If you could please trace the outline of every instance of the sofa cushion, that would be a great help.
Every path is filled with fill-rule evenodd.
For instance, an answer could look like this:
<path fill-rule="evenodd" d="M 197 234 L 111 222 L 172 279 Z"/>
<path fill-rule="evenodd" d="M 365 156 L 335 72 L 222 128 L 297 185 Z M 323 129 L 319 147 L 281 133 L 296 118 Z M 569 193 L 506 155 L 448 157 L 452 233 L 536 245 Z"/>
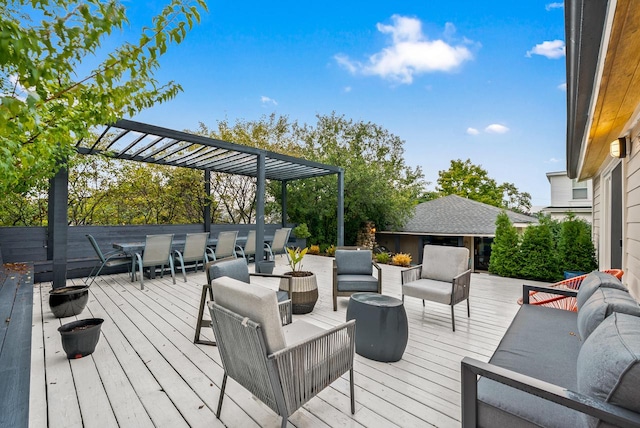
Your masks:
<path fill-rule="evenodd" d="M 422 299 L 449 305 L 451 301 L 452 285 L 451 281 L 447 282 L 429 279 L 419 279 L 402 285 L 402 294 Z"/>
<path fill-rule="evenodd" d="M 590 273 L 585 277 L 580 286 L 576 297 L 578 309 L 580 309 L 586 302 L 589 298 L 598 288 L 603 287 L 619 289 L 625 291 L 627 291 L 626 287 L 621 283 L 621 281 L 614 276 L 600 271 L 595 271 Z"/>
<path fill-rule="evenodd" d="M 337 268 L 337 274 L 372 275 L 372 252 L 369 250 L 336 250 L 335 255 L 335 260 Z"/>
<path fill-rule="evenodd" d="M 540 306 L 522 305 L 491 359 L 492 364 L 576 391 L 577 384 L 575 364 L 582 343 L 577 333 L 577 313 Z M 534 426 L 557 427 L 571 427 L 580 425 L 580 413 L 535 396 L 482 377 L 478 383 L 478 414 L 479 426 L 490 427 Z"/>
<path fill-rule="evenodd" d="M 210 281 L 217 278 L 225 276 L 247 283 L 250 283 L 250 276 L 248 266 L 244 258 L 227 258 L 211 263 L 208 272 L 208 278 Z"/>
<path fill-rule="evenodd" d="M 577 322 L 579 333 L 583 340 L 586 340 L 602 321 L 614 312 L 619 312 L 633 315 L 640 316 L 640 306 L 628 292 L 613 288 L 601 287 L 596 289 L 586 302 L 578 309 Z"/>
<path fill-rule="evenodd" d="M 228 277 L 212 279 L 212 288 L 214 300 L 217 304 L 226 308 L 261 325 L 268 353 L 272 353 L 284 348 L 286 343 L 281 323 L 276 294 L 273 290 L 258 285 L 245 283 Z"/>
<path fill-rule="evenodd" d="M 603 401 L 640 413 L 640 318 L 629 314 L 614 313 L 600 324 L 585 341 L 577 359 L 577 374 L 578 392 Z M 598 425 L 598 420 L 592 417 L 584 415 L 590 426 L 611 426 L 607 424 Z"/>
<path fill-rule="evenodd" d="M 464 247 L 454 247 L 434 245 L 425 245 L 423 252 L 423 263 L 421 271 L 421 278 L 434 280 L 451 282 L 455 276 L 467 270 L 469 265 L 469 250 Z"/>
<path fill-rule="evenodd" d="M 303 342 L 316 335 L 326 332 L 326 330 L 313 324 L 300 320 L 296 320 L 296 321 L 283 327 L 283 331 L 287 348 L 288 347 L 293 346 Z"/>
<path fill-rule="evenodd" d="M 337 280 L 337 291 L 347 291 L 378 292 L 378 280 L 372 275 L 338 275 Z"/>

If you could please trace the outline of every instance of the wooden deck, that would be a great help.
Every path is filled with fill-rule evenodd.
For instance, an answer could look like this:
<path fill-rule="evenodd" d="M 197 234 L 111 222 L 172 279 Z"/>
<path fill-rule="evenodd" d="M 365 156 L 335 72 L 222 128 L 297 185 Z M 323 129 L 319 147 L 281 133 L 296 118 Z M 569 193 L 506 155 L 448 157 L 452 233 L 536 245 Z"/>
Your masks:
<path fill-rule="evenodd" d="M 76 360 L 66 360 L 57 327 L 74 319 L 54 319 L 48 305 L 49 283 L 36 284 L 34 292 L 30 404 L 30 428 L 85 427 L 216 427 L 280 426 L 280 418 L 231 379 L 228 383 L 220 421 L 214 417 L 223 374 L 217 347 L 192 344 L 202 284 L 206 282 L 204 272 L 190 272 L 186 284 L 179 273 L 173 286 L 170 276 L 145 281 L 144 292 L 124 274 L 99 277 L 92 286 L 88 306 L 78 318 L 103 317 L 102 336 L 93 355 Z M 424 311 L 420 299 L 407 298 L 405 305 L 409 321 L 409 342 L 402 360 L 396 363 L 380 363 L 355 355 L 355 381 L 356 414 L 350 415 L 348 374 L 336 381 L 289 418 L 289 427 L 410 427 L 423 426 L 460 427 L 460 361 L 465 355 L 488 361 L 518 309 L 516 301 L 521 292 L 521 281 L 473 273 L 471 293 L 471 319 L 466 318 L 466 304 L 456 306 L 456 333 L 451 331 L 449 306 L 427 302 Z M 348 298 L 339 298 L 337 312 L 332 311 L 331 282 L 331 257 L 306 256 L 303 268 L 317 273 L 320 297 L 314 311 L 309 315 L 293 316 L 324 327 L 329 327 L 344 322 Z M 400 297 L 400 268 L 384 265 L 383 270 L 383 294 Z M 284 258 L 277 257 L 276 274 L 288 270 Z M 278 284 L 262 279 L 263 284 L 275 288 Z M 211 329 L 206 328 L 206 336 L 213 340 Z"/>

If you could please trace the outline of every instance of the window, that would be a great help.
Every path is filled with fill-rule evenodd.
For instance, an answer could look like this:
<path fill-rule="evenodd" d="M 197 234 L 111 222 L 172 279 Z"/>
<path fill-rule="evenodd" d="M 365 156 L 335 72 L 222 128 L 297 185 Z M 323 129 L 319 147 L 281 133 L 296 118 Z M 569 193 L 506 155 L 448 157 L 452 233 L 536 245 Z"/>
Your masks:
<path fill-rule="evenodd" d="M 572 196 L 574 200 L 588 199 L 588 196 L 587 181 L 579 182 L 575 179 L 573 179 L 572 182 Z"/>

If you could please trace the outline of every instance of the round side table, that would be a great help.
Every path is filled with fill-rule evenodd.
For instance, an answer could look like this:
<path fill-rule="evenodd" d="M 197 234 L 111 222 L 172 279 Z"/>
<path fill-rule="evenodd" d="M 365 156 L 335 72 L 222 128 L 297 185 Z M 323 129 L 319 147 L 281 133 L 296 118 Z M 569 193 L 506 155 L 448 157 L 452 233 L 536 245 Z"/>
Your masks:
<path fill-rule="evenodd" d="M 346 321 L 356 319 L 356 328 L 355 349 L 357 354 L 370 359 L 383 362 L 394 362 L 401 359 L 408 342 L 408 323 L 405 309 L 402 301 L 396 298 L 375 293 L 354 293 L 350 298 L 346 315 Z"/>

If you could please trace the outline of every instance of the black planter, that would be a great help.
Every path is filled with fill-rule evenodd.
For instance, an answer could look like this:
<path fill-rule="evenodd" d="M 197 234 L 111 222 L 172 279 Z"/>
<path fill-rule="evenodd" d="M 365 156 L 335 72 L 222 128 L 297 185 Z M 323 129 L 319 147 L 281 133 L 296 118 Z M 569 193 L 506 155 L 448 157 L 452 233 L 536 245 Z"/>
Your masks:
<path fill-rule="evenodd" d="M 67 317 L 79 315 L 84 309 L 87 303 L 89 286 L 85 285 L 86 286 L 69 286 L 51 290 L 49 297 L 49 304 L 54 316 L 57 318 Z"/>
<path fill-rule="evenodd" d="M 93 353 L 100 337 L 101 330 L 101 326 L 104 320 L 99 318 L 90 318 L 65 324 L 58 328 L 61 335 L 62 345 L 68 359 L 75 359 L 84 357 Z"/>

